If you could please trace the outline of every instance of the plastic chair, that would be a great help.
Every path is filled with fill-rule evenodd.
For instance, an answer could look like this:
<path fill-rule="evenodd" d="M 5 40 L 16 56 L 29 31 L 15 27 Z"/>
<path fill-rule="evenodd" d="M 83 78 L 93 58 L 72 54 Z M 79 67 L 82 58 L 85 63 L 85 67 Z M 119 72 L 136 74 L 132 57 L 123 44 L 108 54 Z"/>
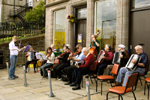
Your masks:
<path fill-rule="evenodd" d="M 144 92 L 144 96 L 146 92 L 146 84 L 148 88 L 148 100 L 149 98 L 149 92 L 150 82 L 150 78 L 146 78 L 145 81 Z"/>
<path fill-rule="evenodd" d="M 98 81 L 99 79 L 101 82 L 101 96 L 102 94 L 102 85 L 104 80 L 114 80 L 116 78 L 110 75 L 101 75 L 97 77 L 96 87 L 96 91 L 97 93 Z M 113 68 L 111 73 L 115 75 L 119 74 L 118 73 L 119 68 L 119 64 L 114 64 Z M 110 83 L 112 87 L 112 83 L 110 81 Z"/>
<path fill-rule="evenodd" d="M 108 91 L 109 91 L 106 96 L 106 100 L 108 100 L 108 95 L 109 93 L 113 93 L 118 95 L 118 100 L 120 100 L 120 96 L 122 100 L 123 100 L 122 94 L 123 96 L 125 93 L 132 92 L 135 100 L 136 100 L 135 94 L 134 91 L 136 90 L 137 84 L 139 73 L 134 73 L 130 75 L 129 76 L 125 87 L 121 86 L 117 86 L 109 89 Z"/>

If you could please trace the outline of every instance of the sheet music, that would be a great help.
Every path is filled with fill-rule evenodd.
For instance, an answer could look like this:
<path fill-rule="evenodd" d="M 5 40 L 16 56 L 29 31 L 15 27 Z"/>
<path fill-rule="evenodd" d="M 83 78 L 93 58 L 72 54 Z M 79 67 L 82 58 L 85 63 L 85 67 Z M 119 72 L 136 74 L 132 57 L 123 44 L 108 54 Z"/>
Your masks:
<path fill-rule="evenodd" d="M 39 52 L 35 54 L 37 59 L 43 60 L 47 60 L 47 58 L 43 53 L 39 53 Z"/>

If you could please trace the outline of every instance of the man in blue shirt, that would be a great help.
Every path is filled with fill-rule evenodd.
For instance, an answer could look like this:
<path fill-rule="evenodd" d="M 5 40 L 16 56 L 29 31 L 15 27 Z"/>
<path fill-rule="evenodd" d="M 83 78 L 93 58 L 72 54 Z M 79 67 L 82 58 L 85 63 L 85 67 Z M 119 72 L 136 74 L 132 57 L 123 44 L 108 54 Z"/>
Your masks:
<path fill-rule="evenodd" d="M 64 84 L 67 85 L 68 85 L 72 83 L 71 81 L 72 79 L 72 74 L 73 70 L 77 67 L 75 65 L 77 63 L 79 65 L 81 65 L 81 63 L 85 57 L 85 56 L 82 51 L 82 45 L 78 44 L 76 47 L 77 51 L 80 52 L 77 56 L 74 57 L 73 58 L 71 53 L 70 56 L 71 57 L 67 59 L 69 60 L 70 58 L 74 60 L 75 62 L 75 63 L 74 65 L 64 68 L 66 69 L 64 69 L 68 79 L 69 79 L 67 83 Z"/>
<path fill-rule="evenodd" d="M 145 68 L 147 65 L 148 58 L 147 54 L 143 52 L 143 50 L 142 46 L 138 45 L 135 47 L 136 54 L 137 53 L 141 58 L 141 59 L 137 66 L 137 68 L 133 71 L 128 71 L 126 67 L 122 67 L 119 71 L 116 81 L 117 81 L 117 85 L 116 83 L 117 86 L 121 86 L 121 83 L 124 75 L 125 75 L 123 85 L 125 88 L 127 80 L 129 75 L 130 75 L 134 72 L 139 72 L 139 74 L 143 74 L 145 72 Z M 132 63 L 136 64 L 136 60 L 134 59 L 133 58 Z"/>

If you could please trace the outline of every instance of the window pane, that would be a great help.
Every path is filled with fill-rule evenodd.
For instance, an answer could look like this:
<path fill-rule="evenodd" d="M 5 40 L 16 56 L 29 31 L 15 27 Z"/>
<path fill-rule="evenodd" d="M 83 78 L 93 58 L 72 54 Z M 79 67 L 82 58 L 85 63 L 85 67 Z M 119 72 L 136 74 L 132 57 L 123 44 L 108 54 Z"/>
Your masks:
<path fill-rule="evenodd" d="M 56 49 L 61 48 L 62 50 L 64 43 L 65 45 L 65 34 L 66 20 L 66 11 L 67 10 L 64 9 L 54 12 L 55 14 L 55 22 L 54 26 L 55 24 L 54 28 L 55 26 L 54 31 L 54 44 L 56 47 Z"/>
<path fill-rule="evenodd" d="M 150 6 L 150 0 L 133 0 L 132 5 L 133 3 L 133 8 L 140 8 Z"/>
<path fill-rule="evenodd" d="M 83 9 L 78 9 L 78 18 L 77 16 L 78 19 L 87 18 L 87 8 L 81 8 Z"/>
<path fill-rule="evenodd" d="M 110 44 L 113 50 L 114 48 L 115 50 L 116 40 L 116 14 L 117 0 L 107 0 L 103 1 L 99 1 L 95 3 L 96 9 L 95 7 L 96 11 L 95 9 L 96 13 L 95 11 L 96 18 L 95 23 L 95 33 L 96 33 L 98 29 L 99 31 L 100 29 L 101 33 L 97 38 L 100 42 L 101 46 L 101 48 L 104 48 L 105 44 Z"/>

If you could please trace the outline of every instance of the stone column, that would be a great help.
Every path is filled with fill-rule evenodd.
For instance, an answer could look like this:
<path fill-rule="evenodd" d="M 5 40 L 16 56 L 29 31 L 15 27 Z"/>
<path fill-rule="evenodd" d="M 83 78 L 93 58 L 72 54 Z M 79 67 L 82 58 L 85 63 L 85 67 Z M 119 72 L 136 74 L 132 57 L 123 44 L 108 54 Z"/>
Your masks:
<path fill-rule="evenodd" d="M 75 43 L 74 32 L 73 33 L 74 27 L 73 29 L 74 23 L 70 23 L 68 19 L 67 18 L 68 15 L 73 15 L 73 8 L 70 2 L 69 2 L 68 6 L 66 8 L 66 44 L 70 44 L 71 51 L 72 50 L 73 50 L 75 46 L 74 47 Z"/>
<path fill-rule="evenodd" d="M 118 44 L 123 44 L 127 47 L 125 48 L 128 49 L 129 43 L 129 14 L 130 8 L 129 10 L 130 6 L 129 8 L 130 4 L 130 0 L 117 0 L 117 15 L 116 30 L 116 46 L 120 45 Z"/>
<path fill-rule="evenodd" d="M 94 5 L 94 0 L 87 0 L 87 27 L 86 40 L 86 47 L 89 47 L 91 42 L 91 35 L 94 34 L 94 8 L 95 10 Z"/>
<path fill-rule="evenodd" d="M 53 45 L 53 11 L 51 11 L 50 7 L 48 8 L 46 8 L 46 23 L 45 28 L 46 26 L 45 30 L 46 28 L 45 33 L 45 51 L 46 49 L 46 48 L 50 46 L 52 43 Z"/>

